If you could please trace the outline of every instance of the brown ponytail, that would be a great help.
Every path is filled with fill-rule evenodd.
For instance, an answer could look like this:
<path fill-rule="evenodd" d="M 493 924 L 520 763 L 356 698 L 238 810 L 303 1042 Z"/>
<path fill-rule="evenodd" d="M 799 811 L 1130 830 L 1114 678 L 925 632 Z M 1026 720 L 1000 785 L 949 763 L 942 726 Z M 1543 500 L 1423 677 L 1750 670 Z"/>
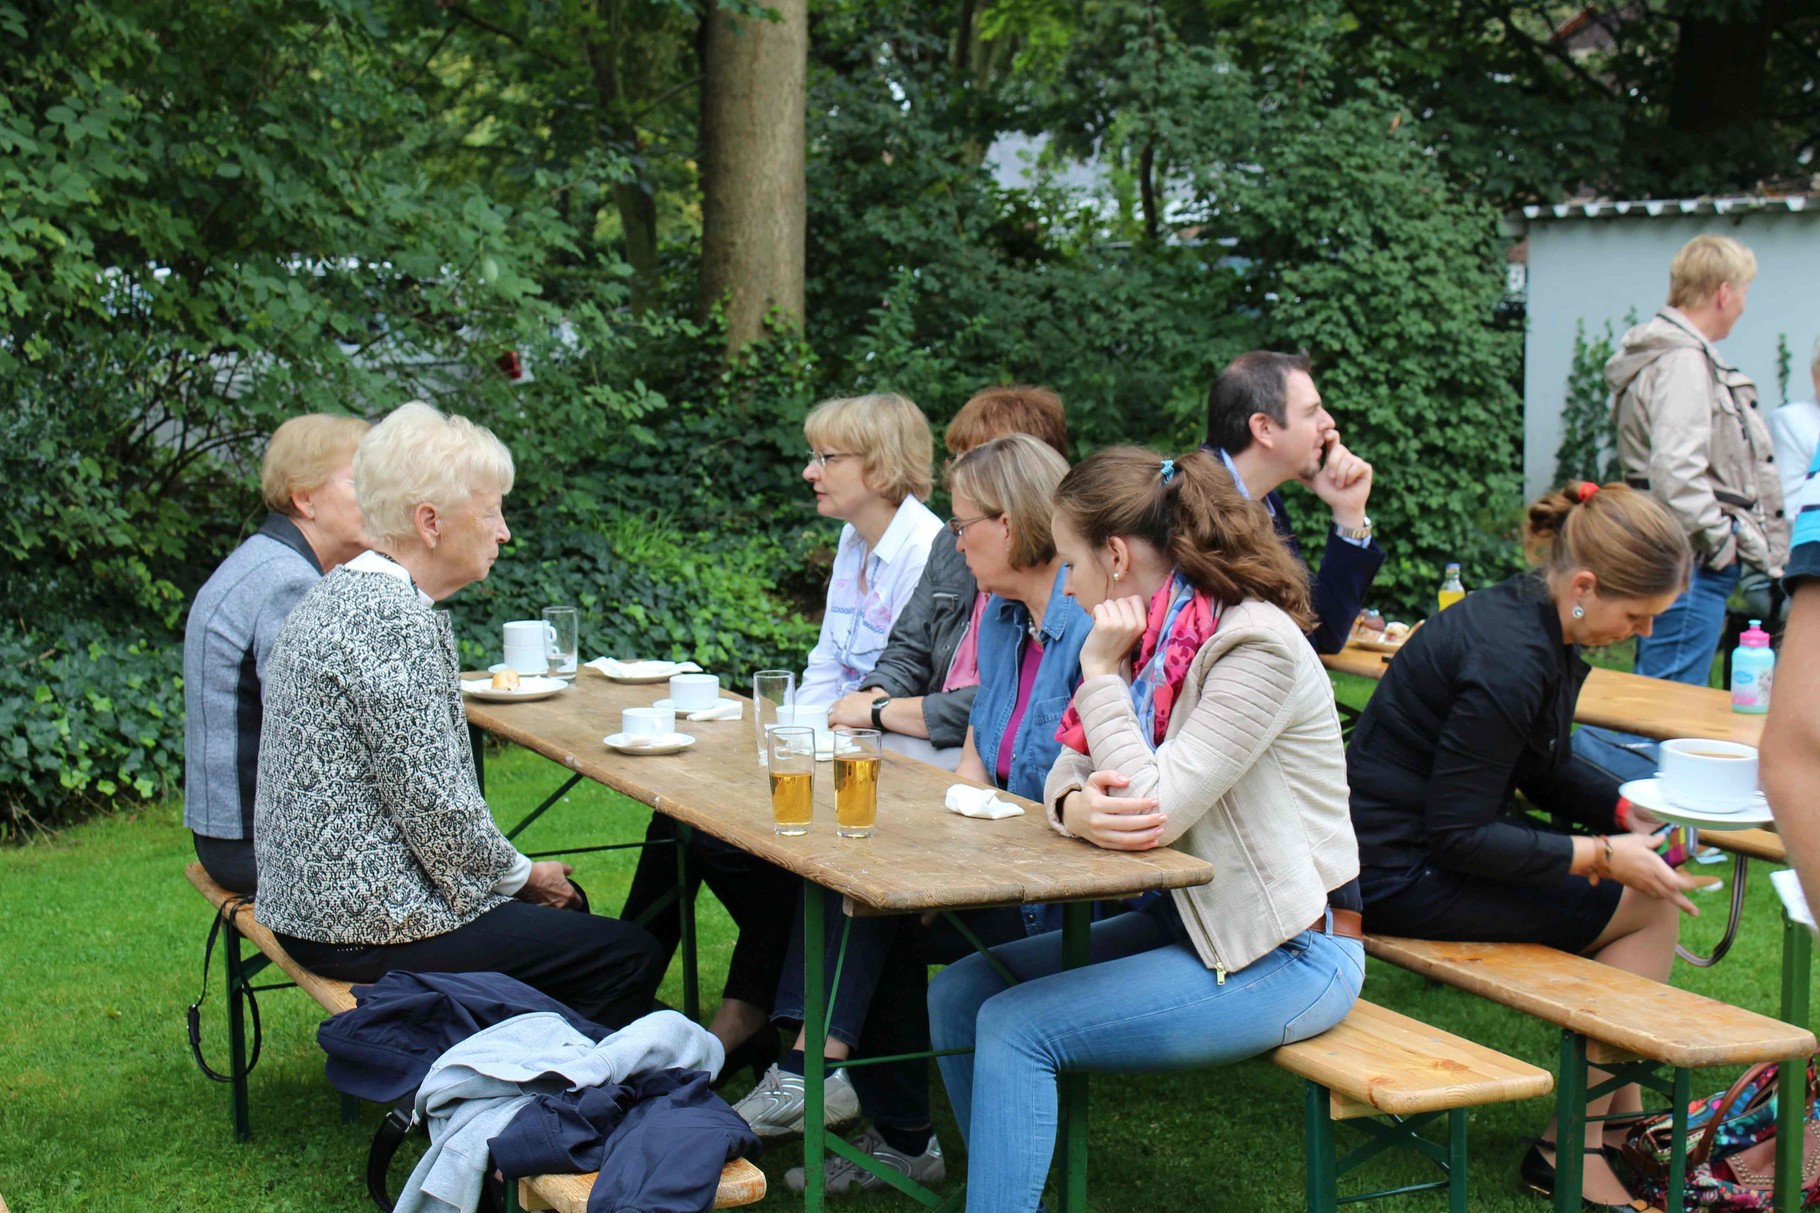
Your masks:
<path fill-rule="evenodd" d="M 1276 536 L 1267 509 L 1240 494 L 1218 456 L 1198 450 L 1168 462 L 1156 452 L 1131 446 L 1102 449 L 1076 466 L 1056 490 L 1055 507 L 1075 532 L 1096 548 L 1115 536 L 1142 538 L 1163 553 L 1191 583 L 1225 605 L 1255 597 L 1283 609 L 1305 631 L 1314 623 L 1306 571 Z"/>
<path fill-rule="evenodd" d="M 1528 559 L 1546 574 L 1569 574 L 1581 568 L 1592 572 L 1598 581 L 1597 592 L 1608 598 L 1649 598 L 1686 590 L 1694 561 L 1687 536 L 1669 512 L 1651 496 L 1618 482 L 1601 486 L 1584 481 L 1546 494 L 1529 506 L 1524 538 Z"/>

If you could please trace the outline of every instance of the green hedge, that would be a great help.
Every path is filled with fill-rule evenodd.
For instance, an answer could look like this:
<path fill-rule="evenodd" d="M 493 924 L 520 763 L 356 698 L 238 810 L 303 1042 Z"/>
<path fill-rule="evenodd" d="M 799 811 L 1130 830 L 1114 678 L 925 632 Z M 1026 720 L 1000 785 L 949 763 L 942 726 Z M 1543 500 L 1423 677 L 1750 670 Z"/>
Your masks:
<path fill-rule="evenodd" d="M 170 636 L 110 635 L 95 624 L 76 624 L 55 635 L 8 627 L 0 631 L 0 808 L 0 839 L 15 839 L 34 830 L 50 827 L 74 814 L 120 802 L 147 801 L 171 793 L 181 780 L 183 700 L 180 643 Z"/>

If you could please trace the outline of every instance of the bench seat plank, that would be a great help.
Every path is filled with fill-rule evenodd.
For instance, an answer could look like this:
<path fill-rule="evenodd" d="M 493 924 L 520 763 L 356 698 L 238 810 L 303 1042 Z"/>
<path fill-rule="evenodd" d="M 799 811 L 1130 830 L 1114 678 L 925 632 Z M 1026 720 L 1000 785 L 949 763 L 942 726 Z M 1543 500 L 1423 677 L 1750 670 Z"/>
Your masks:
<path fill-rule="evenodd" d="M 1684 1068 L 1742 1065 L 1807 1056 L 1816 1050 L 1815 1036 L 1809 1030 L 1581 957 L 1536 944 L 1430 941 L 1368 934 L 1364 946 L 1372 956 L 1537 1017 L 1633 1055 Z"/>
<path fill-rule="evenodd" d="M 351 993 L 351 983 L 323 978 L 300 965 L 288 955 L 268 928 L 257 921 L 250 904 L 233 918 L 234 928 L 294 982 L 332 1014 L 354 1008 L 357 1004 Z M 226 903 L 241 897 L 214 882 L 198 862 L 186 866 L 185 876 L 219 912 Z"/>
<path fill-rule="evenodd" d="M 1274 1050 L 1269 1056 L 1274 1063 L 1333 1092 L 1333 1119 L 1391 1114 L 1405 1117 L 1427 1112 L 1545 1096 L 1554 1088 L 1550 1072 L 1361 999 L 1339 1025 L 1316 1037 Z"/>
<path fill-rule="evenodd" d="M 582 1174 L 552 1174 L 519 1179 L 519 1206 L 526 1211 L 554 1210 L 558 1213 L 584 1213 L 598 1172 Z M 715 1209 L 736 1207 L 757 1202 L 767 1194 L 767 1182 L 764 1173 L 749 1160 L 737 1158 L 728 1162 L 723 1169 L 714 1205 Z"/>

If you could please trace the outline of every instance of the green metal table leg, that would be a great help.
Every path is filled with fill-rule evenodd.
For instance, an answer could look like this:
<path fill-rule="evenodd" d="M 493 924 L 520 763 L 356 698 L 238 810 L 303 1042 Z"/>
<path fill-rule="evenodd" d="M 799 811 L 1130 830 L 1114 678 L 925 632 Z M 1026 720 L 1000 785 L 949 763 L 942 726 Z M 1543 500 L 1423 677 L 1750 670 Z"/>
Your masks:
<path fill-rule="evenodd" d="M 1084 1072 L 1058 1074 L 1060 1149 L 1064 1181 L 1058 1199 L 1059 1213 L 1086 1213 L 1088 1077 Z M 1084 967 L 1090 956 L 1091 902 L 1070 902 L 1063 905 L 1063 969 Z"/>
<path fill-rule="evenodd" d="M 699 1022 L 701 1018 L 695 908 L 696 896 L 689 883 L 688 853 L 693 834 L 691 826 L 676 822 L 677 906 L 683 964 L 684 1002 L 683 1013 L 692 1021 Z"/>
<path fill-rule="evenodd" d="M 1557 1087 L 1555 1213 L 1577 1213 L 1580 1209 L 1584 1158 L 1581 1147 L 1584 1134 L 1587 1074 L 1587 1058 L 1586 1037 L 1565 1028 L 1563 1032 Z"/>
<path fill-rule="evenodd" d="M 1335 1129 L 1330 1113 L 1331 1097 L 1328 1089 L 1312 1080 L 1306 1080 L 1304 1085 L 1305 1159 L 1306 1204 L 1310 1213 L 1336 1213 L 1338 1205 Z"/>
<path fill-rule="evenodd" d="M 824 1138 L 825 1027 L 828 1019 L 825 1003 L 825 939 L 823 890 L 811 880 L 804 880 L 802 901 L 805 977 L 804 981 L 805 1095 L 803 1157 L 805 1182 L 804 1213 L 821 1213 L 824 1205 L 824 1162 L 826 1150 Z"/>
<path fill-rule="evenodd" d="M 1774 1207 L 1779 1210 L 1799 1210 L 1805 1134 L 1805 1059 L 1797 1058 L 1784 1061 L 1779 1068 L 1777 1125 L 1776 1172 Z M 1783 912 L 1781 1017 L 1785 1022 L 1804 1027 L 1808 1025 L 1812 942 L 1808 929 L 1790 918 Z"/>

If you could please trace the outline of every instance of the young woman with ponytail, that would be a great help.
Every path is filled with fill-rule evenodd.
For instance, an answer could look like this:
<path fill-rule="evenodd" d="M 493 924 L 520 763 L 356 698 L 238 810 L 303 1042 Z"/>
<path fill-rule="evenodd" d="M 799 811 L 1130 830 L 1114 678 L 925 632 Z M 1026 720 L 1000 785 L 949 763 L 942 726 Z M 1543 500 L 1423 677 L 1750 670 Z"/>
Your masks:
<path fill-rule="evenodd" d="M 1475 592 L 1413 633 L 1366 707 L 1347 753 L 1352 809 L 1362 859 L 1361 883 L 1373 931 L 1420 938 L 1543 943 L 1666 982 L 1678 936 L 1678 911 L 1696 912 L 1682 892 L 1694 882 L 1665 864 L 1649 834 L 1661 824 L 1619 801 L 1617 778 L 1573 753 L 1568 743 L 1577 697 L 1589 669 L 1580 650 L 1643 635 L 1687 586 L 1693 558 L 1683 530 L 1654 498 L 1620 484 L 1587 484 L 1551 493 L 1530 506 L 1525 539 L 1535 570 Z M 1625 1209 L 1630 1197 L 1603 1157 L 1601 1126 L 1588 1124 L 1584 1197 Z M 1537 1191 L 1553 1191 L 1553 1127 L 1523 1159 L 1522 1180 Z M 1589 1115 L 1636 1110 L 1635 1087 L 1587 1103 Z M 1530 804 L 1576 826 L 1571 834 L 1512 810 L 1519 790 Z"/>
<path fill-rule="evenodd" d="M 1137 448 L 1111 448 L 1087 458 L 1060 483 L 1052 527 L 1070 595 L 1094 620 L 1080 655 L 1082 679 L 1061 726 L 1062 747 L 1043 789 L 1051 824 L 1060 832 L 1108 849 L 1175 847 L 1211 861 L 1218 874 L 1212 884 L 1151 899 L 1144 908 L 1093 925 L 1091 965 L 1063 971 L 1060 934 L 1031 937 L 992 950 L 1019 982 L 1011 986 L 978 954 L 948 967 L 930 987 L 932 1034 L 937 1050 L 974 1048 L 938 1061 L 971 1156 L 967 1210 L 1036 1210 L 1053 1149 L 1059 1070 L 1157 1071 L 1233 1062 L 1327 1030 L 1350 1010 L 1363 981 L 1356 850 L 1347 808 L 1343 750 L 1329 681 L 1303 634 L 1310 615 L 1307 576 L 1276 538 L 1267 511 L 1239 494 L 1215 455 L 1199 452 L 1172 460 Z"/>

